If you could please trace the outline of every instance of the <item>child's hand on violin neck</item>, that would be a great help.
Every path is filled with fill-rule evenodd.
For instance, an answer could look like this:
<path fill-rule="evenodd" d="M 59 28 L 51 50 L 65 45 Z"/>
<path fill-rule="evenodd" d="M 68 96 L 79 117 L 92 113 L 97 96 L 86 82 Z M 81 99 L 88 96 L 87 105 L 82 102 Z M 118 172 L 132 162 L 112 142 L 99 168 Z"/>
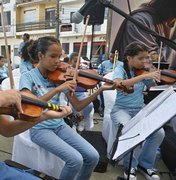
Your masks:
<path fill-rule="evenodd" d="M 71 92 L 75 92 L 75 87 L 76 89 L 77 84 L 75 80 L 69 80 L 71 81 L 66 81 L 66 82 L 58 86 L 60 92 L 63 92 L 65 90 L 70 90 Z"/>
<path fill-rule="evenodd" d="M 157 81 L 158 82 L 160 82 L 161 75 L 160 71 L 152 71 L 154 72 L 150 72 L 145 74 L 144 73 L 145 79 L 153 79 Z"/>
<path fill-rule="evenodd" d="M 58 118 L 62 118 L 67 116 L 71 114 L 72 112 L 72 108 L 71 110 L 70 106 L 60 106 L 60 110 L 62 111 L 56 111 L 50 110 L 44 111 L 40 118 L 40 122 L 41 121 L 49 119 Z"/>

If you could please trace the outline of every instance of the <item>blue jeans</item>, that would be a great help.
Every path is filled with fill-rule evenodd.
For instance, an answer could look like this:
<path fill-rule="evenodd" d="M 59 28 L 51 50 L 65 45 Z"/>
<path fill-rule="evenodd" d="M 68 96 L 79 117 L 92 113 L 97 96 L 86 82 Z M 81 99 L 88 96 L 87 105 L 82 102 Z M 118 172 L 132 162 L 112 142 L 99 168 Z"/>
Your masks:
<path fill-rule="evenodd" d="M 162 142 L 165 134 L 163 129 L 162 128 L 147 138 L 143 146 L 140 154 L 138 158 L 134 155 L 133 159 L 132 160 L 132 167 L 137 167 L 138 164 L 147 169 L 149 169 L 153 168 L 156 156 L 156 152 L 158 148 Z M 141 109 L 142 108 L 127 109 L 123 109 L 119 108 L 116 106 L 114 106 L 111 112 L 111 118 L 116 128 L 118 129 L 120 123 L 124 125 L 130 121 Z M 124 159 L 124 166 L 127 167 L 128 167 L 129 163 L 129 153 Z"/>
<path fill-rule="evenodd" d="M 11 180 L 41 180 L 41 179 L 23 170 L 18 169 L 16 168 L 10 167 L 4 163 L 5 162 L 0 161 L 0 179 L 3 180 L 8 180 L 6 179 Z"/>
<path fill-rule="evenodd" d="M 33 128 L 30 130 L 31 140 L 43 148 L 59 157 L 60 158 L 64 161 L 65 161 L 65 165 L 63 169 L 59 178 L 59 180 L 71 180 L 76 178 L 78 180 L 88 180 L 97 164 L 99 159 L 99 155 L 95 148 L 77 133 L 73 130 L 68 126 L 68 125 L 64 124 L 55 129 L 35 129 Z"/>

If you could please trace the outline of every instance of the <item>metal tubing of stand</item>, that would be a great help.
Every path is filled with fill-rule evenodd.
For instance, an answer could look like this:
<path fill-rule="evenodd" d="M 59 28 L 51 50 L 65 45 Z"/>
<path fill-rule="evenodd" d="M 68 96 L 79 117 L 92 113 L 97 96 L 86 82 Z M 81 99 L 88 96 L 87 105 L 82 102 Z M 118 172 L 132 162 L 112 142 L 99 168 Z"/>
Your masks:
<path fill-rule="evenodd" d="M 130 159 L 129 163 L 128 172 L 127 180 L 131 179 L 130 178 L 131 165 L 132 165 L 133 151 L 135 150 L 132 149 L 130 153 Z"/>
<path fill-rule="evenodd" d="M 130 157 L 128 169 L 127 179 L 124 178 L 119 176 L 118 175 L 117 180 L 129 180 L 130 178 L 130 174 L 132 162 L 133 155 L 134 149 L 132 149 L 130 153 Z"/>
<path fill-rule="evenodd" d="M 91 46 L 90 57 L 90 61 L 92 59 L 93 49 L 93 44 L 94 30 L 94 24 L 92 24 L 92 29 L 91 42 Z"/>
<path fill-rule="evenodd" d="M 110 160 L 112 164 L 115 164 L 115 160 L 113 160 L 113 157 L 115 153 L 118 146 L 119 137 L 121 136 L 121 133 L 123 126 L 124 125 L 120 124 L 116 135 L 116 138 L 114 142 L 112 147 L 112 151 L 110 156 Z"/>

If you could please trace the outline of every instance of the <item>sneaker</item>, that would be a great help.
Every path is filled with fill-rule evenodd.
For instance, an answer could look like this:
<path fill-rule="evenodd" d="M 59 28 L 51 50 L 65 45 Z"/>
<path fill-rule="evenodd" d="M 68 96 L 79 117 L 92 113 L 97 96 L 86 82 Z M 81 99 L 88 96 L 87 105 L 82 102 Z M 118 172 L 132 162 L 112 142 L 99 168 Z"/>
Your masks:
<path fill-rule="evenodd" d="M 81 132 L 84 130 L 84 122 L 82 121 L 78 123 L 77 129 L 80 133 Z"/>
<path fill-rule="evenodd" d="M 137 180 L 136 173 L 137 168 L 131 168 L 130 173 L 130 175 L 129 180 Z M 128 175 L 128 168 L 126 168 L 124 172 L 124 178 L 127 179 Z"/>
<path fill-rule="evenodd" d="M 149 180 L 160 180 L 159 174 L 158 176 L 155 171 L 152 169 L 146 169 L 140 166 L 138 166 L 139 168 L 139 172 L 140 170 L 141 174 L 143 174 L 146 179 Z"/>

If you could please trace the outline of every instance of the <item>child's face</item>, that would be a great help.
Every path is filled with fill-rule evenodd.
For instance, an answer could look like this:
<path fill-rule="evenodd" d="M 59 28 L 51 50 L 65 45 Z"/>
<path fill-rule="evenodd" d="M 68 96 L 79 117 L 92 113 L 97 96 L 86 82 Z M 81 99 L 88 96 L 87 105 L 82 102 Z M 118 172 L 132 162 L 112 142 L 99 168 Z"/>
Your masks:
<path fill-rule="evenodd" d="M 138 55 L 132 56 L 134 57 L 129 56 L 127 57 L 128 59 L 129 64 L 132 69 L 144 69 L 145 65 L 145 63 L 147 63 L 149 59 L 149 55 L 148 52 L 144 51 L 145 52 L 139 52 Z"/>
<path fill-rule="evenodd" d="M 77 63 L 78 57 L 79 56 L 75 56 L 72 60 L 71 63 L 73 68 L 74 67 L 75 68 Z"/>
<path fill-rule="evenodd" d="M 4 65 L 4 58 L 1 58 L 0 61 L 0 67 L 3 67 Z"/>
<path fill-rule="evenodd" d="M 57 69 L 58 65 L 60 62 L 60 58 L 62 54 L 62 49 L 60 45 L 58 44 L 54 44 L 50 46 L 49 45 L 48 49 L 45 54 L 41 54 L 40 52 L 39 57 L 40 63 L 41 63 L 43 67 L 49 71 L 55 71 Z"/>

